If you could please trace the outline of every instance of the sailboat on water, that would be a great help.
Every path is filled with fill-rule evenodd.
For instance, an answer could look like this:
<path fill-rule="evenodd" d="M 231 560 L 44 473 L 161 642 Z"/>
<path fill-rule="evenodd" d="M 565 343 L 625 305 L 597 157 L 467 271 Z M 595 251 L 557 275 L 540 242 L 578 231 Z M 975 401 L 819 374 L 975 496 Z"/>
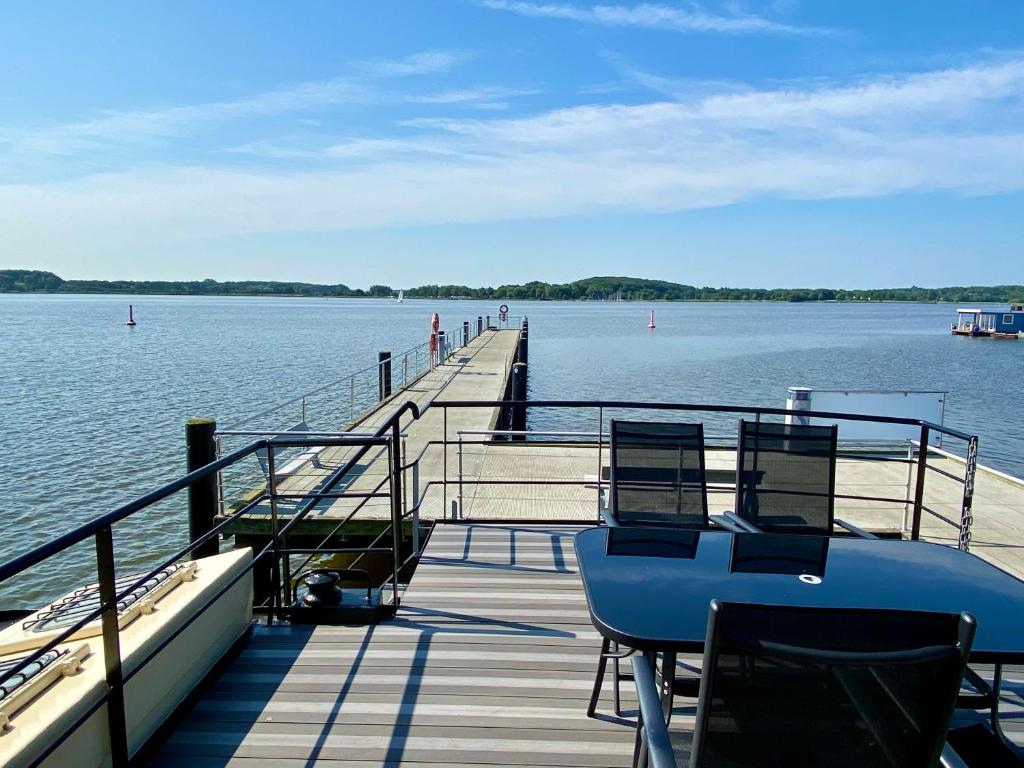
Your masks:
<path fill-rule="evenodd" d="M 397 303 L 403 303 L 404 299 L 404 290 L 400 290 L 397 299 Z"/>

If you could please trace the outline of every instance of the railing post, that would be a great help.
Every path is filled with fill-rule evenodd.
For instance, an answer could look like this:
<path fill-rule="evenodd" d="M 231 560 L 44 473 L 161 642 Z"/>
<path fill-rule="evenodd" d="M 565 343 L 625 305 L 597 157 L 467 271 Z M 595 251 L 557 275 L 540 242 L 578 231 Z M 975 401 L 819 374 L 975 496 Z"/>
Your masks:
<path fill-rule="evenodd" d="M 391 396 L 392 388 L 391 363 L 391 353 L 388 351 L 380 351 L 378 354 L 378 367 L 379 379 L 378 383 L 379 395 L 379 400 L 382 401 Z"/>
<path fill-rule="evenodd" d="M 973 518 L 972 508 L 978 449 L 978 436 L 971 436 L 969 441 L 965 466 L 964 486 L 958 547 L 964 551 L 969 551 Z"/>
<path fill-rule="evenodd" d="M 458 433 L 458 502 L 459 518 L 464 517 L 463 480 L 463 438 L 461 429 Z"/>
<path fill-rule="evenodd" d="M 403 390 L 408 384 L 408 353 L 405 353 L 403 357 L 403 367 L 402 382 Z"/>
<path fill-rule="evenodd" d="M 403 493 L 402 488 L 402 465 L 399 418 L 393 418 L 389 453 L 392 463 L 392 478 L 391 482 L 392 498 L 392 537 L 393 559 L 393 577 L 392 581 L 393 605 L 397 608 L 399 604 L 398 589 L 399 572 L 401 565 L 401 539 L 403 515 L 402 502 Z"/>
<path fill-rule="evenodd" d="M 915 481 L 915 491 L 911 535 L 911 540 L 918 540 L 920 536 L 920 531 L 927 462 L 927 454 L 929 442 L 929 428 L 926 424 L 922 424 L 918 449 L 918 457 Z"/>
<path fill-rule="evenodd" d="M 268 624 L 273 624 L 275 614 L 278 610 L 280 602 L 279 537 L 279 525 L 277 507 L 275 456 L 275 449 L 272 442 L 268 442 L 268 451 L 267 455 L 268 467 L 268 490 L 271 519 L 272 546 L 271 551 L 272 558 L 271 569 L 271 587 L 270 604 L 268 612 Z"/>
<path fill-rule="evenodd" d="M 448 437 L 447 433 L 448 419 L 448 409 L 445 405 L 442 409 L 443 415 L 443 438 L 442 442 L 443 454 L 442 494 L 442 514 L 447 515 L 448 500 L 447 495 L 447 477 L 448 455 Z"/>
<path fill-rule="evenodd" d="M 413 508 L 412 533 L 413 553 L 419 553 L 419 507 L 420 503 L 419 482 L 419 460 L 417 460 L 412 467 L 412 492 Z"/>
<path fill-rule="evenodd" d="M 101 621 L 106 679 L 108 690 L 107 707 L 108 725 L 113 768 L 120 768 L 129 764 L 121 653 L 120 648 L 116 598 L 116 579 L 112 531 L 108 525 L 96 532 L 95 538 L 100 602 L 103 609 Z"/>
<path fill-rule="evenodd" d="M 354 375 L 350 379 L 350 415 L 349 422 L 354 422 L 355 391 L 354 393 Z"/>
<path fill-rule="evenodd" d="M 905 491 L 904 517 L 903 521 L 902 532 L 906 533 L 910 531 L 911 502 L 910 497 L 913 472 L 913 440 L 907 439 L 907 477 Z"/>
<path fill-rule="evenodd" d="M 218 472 L 191 483 L 188 490 L 188 506 L 190 543 L 195 541 L 213 529 L 218 507 Z M 215 461 L 217 456 L 217 449 L 215 441 L 216 421 L 211 418 L 191 418 L 186 423 L 186 469 L 190 473 Z M 205 557 L 218 554 L 219 546 L 216 536 L 193 551 L 194 558 Z"/>
<path fill-rule="evenodd" d="M 597 466 L 597 521 L 600 523 L 602 507 L 601 501 L 602 495 L 602 474 L 603 468 L 602 464 L 603 454 L 603 407 L 599 406 L 598 408 L 599 424 L 597 453 L 598 457 Z"/>

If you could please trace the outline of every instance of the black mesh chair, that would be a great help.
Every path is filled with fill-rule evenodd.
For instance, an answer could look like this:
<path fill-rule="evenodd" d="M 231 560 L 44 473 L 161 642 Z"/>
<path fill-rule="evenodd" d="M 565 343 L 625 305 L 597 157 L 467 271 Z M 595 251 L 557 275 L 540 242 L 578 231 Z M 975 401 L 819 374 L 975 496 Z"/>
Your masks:
<path fill-rule="evenodd" d="M 655 526 L 699 530 L 707 529 L 709 525 L 704 449 L 703 426 L 699 423 L 651 422 L 612 420 L 610 434 L 609 508 L 601 512 L 604 520 L 610 527 Z M 607 639 L 603 640 L 597 673 L 587 715 L 593 716 L 598 702 L 608 660 L 613 664 L 613 709 L 620 716 L 620 679 L 625 676 L 620 670 L 620 661 L 632 652 L 620 653 L 618 646 Z M 699 677 L 684 676 L 675 680 L 674 688 L 684 694 L 696 695 Z"/>
<path fill-rule="evenodd" d="M 709 524 L 704 449 L 703 426 L 698 423 L 645 422 L 612 420 L 610 434 L 610 469 L 609 504 L 605 520 L 610 525 L 651 525 L 707 528 Z"/>
<path fill-rule="evenodd" d="M 693 768 L 756 766 L 763 768 L 835 768 L 853 767 L 922 768 L 939 765 L 976 624 L 971 615 L 879 610 L 800 608 L 711 602 L 703 663 L 704 673 L 697 710 L 689 765 Z M 664 752 L 665 731 L 660 727 L 660 713 L 649 706 L 643 720 L 656 724 L 645 732 L 652 751 Z M 945 765 L 959 763 L 947 749 Z"/>
<path fill-rule="evenodd" d="M 740 420 L 737 457 L 735 512 L 724 513 L 724 518 L 750 531 L 831 536 L 835 524 L 861 537 L 876 538 L 857 527 L 835 518 L 834 514 L 837 425 L 826 426 L 752 422 Z"/>

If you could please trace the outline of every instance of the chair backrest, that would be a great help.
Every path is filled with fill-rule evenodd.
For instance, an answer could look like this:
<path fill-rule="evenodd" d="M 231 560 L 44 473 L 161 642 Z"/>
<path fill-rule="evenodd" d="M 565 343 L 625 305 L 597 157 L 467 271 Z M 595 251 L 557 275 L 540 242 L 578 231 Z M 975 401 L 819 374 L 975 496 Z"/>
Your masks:
<path fill-rule="evenodd" d="M 740 420 L 738 441 L 735 512 L 765 532 L 823 535 L 831 535 L 833 529 L 837 432 L 836 424 L 825 426 L 752 422 Z"/>
<path fill-rule="evenodd" d="M 691 768 L 762 766 L 766 768 L 836 768 L 855 767 L 930 768 L 938 764 L 975 630 L 971 615 L 855 609 L 815 609 L 711 602 L 701 684 L 690 764 Z"/>
<path fill-rule="evenodd" d="M 693 527 L 708 527 L 708 515 L 703 432 L 701 423 L 644 422 L 613 420 L 611 424 L 610 493 L 609 511 L 622 524 L 646 524 Z"/>

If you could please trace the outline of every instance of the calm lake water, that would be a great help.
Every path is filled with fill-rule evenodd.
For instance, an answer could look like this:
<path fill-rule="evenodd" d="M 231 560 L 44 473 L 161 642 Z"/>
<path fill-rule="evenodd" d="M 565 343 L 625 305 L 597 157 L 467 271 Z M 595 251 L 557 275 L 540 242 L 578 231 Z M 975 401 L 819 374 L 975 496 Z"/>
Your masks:
<path fill-rule="evenodd" d="M 407 300 L 404 304 L 378 300 L 0 295 L 3 356 L 0 366 L 0 497 L 5 501 L 6 535 L 0 543 L 0 561 L 37 545 L 70 526 L 110 510 L 184 473 L 183 424 L 189 416 L 212 415 L 223 425 L 375 362 L 378 349 L 404 350 L 427 339 L 431 312 L 440 312 L 443 327 L 497 311 L 493 303 Z M 536 399 L 626 399 L 784 406 L 787 387 L 948 390 L 945 424 L 980 434 L 981 463 L 1024 476 L 1024 342 L 953 338 L 947 331 L 956 309 L 948 305 L 686 303 L 682 304 L 510 302 L 512 314 L 530 317 L 530 397 Z M 184 545 L 187 528 L 181 501 L 159 505 L 136 524 L 117 531 L 119 560 L 128 568 Z M 75 582 L 68 570 L 90 574 L 94 553 L 90 544 L 69 555 L 60 573 L 36 573 L 18 588 L 23 595 Z M 530 417 L 534 429 L 593 429 L 594 418 L 550 413 Z M 135 304 L 138 328 L 124 327 L 129 302 Z M 657 311 L 657 331 L 646 329 L 650 305 Z"/>

